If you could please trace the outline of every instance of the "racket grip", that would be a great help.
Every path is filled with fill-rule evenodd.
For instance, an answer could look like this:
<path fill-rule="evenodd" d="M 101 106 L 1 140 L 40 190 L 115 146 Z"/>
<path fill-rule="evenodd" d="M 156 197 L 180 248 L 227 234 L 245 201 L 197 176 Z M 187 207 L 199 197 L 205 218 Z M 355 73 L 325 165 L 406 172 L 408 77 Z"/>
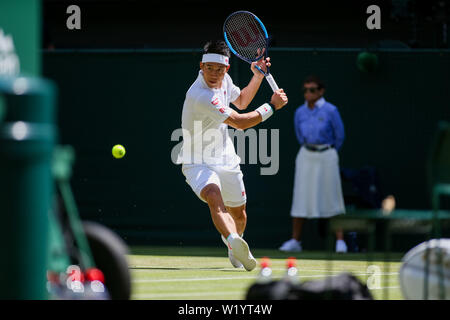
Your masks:
<path fill-rule="evenodd" d="M 269 75 L 266 75 L 266 79 L 268 82 L 270 86 L 274 92 L 279 89 L 278 85 L 276 83 L 271 74 L 267 74 Z"/>

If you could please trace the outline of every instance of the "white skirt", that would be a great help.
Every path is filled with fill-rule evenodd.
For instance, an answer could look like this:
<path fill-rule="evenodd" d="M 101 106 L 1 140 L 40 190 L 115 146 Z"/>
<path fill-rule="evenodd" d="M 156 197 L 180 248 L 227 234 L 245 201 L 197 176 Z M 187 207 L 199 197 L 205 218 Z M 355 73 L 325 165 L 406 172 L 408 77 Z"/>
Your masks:
<path fill-rule="evenodd" d="M 298 153 L 296 160 L 295 174 L 292 205 L 291 212 L 291 217 L 308 218 L 325 218 L 345 213 L 345 207 L 343 198 L 339 167 L 339 159 L 336 150 L 332 148 L 322 152 L 314 152 L 302 147 Z"/>

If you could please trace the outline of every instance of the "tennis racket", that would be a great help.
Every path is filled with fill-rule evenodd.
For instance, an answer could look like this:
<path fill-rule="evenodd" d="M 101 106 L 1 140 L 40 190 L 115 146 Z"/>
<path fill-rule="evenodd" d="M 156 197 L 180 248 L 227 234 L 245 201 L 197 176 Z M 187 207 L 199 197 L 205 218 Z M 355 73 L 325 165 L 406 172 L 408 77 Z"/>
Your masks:
<path fill-rule="evenodd" d="M 224 23 L 223 29 L 224 33 L 224 38 L 230 50 L 239 58 L 251 64 L 251 63 L 259 60 L 263 57 L 267 57 L 268 51 L 268 34 L 265 27 L 259 18 L 255 15 L 247 11 L 237 11 L 228 16 Z M 269 71 L 269 67 L 265 73 L 260 67 L 256 66 L 256 67 L 265 77 L 274 92 L 279 89 L 279 88 Z"/>

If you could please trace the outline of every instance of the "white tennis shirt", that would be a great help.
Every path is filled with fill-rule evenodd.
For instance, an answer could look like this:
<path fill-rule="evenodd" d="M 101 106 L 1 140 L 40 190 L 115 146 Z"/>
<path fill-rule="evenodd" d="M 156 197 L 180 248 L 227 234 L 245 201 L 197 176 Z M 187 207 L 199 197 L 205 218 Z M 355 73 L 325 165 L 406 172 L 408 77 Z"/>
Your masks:
<path fill-rule="evenodd" d="M 240 163 L 240 157 L 236 154 L 233 142 L 230 137 L 228 131 L 228 125 L 223 123 L 228 118 L 232 111 L 230 107 L 230 102 L 234 101 L 240 96 L 240 88 L 234 85 L 230 76 L 226 73 L 220 89 L 210 88 L 204 80 L 201 69 L 195 82 L 191 86 L 187 92 L 183 107 L 182 114 L 183 144 L 177 162 L 185 164 L 195 164 L 216 165 L 230 167 L 234 167 Z"/>

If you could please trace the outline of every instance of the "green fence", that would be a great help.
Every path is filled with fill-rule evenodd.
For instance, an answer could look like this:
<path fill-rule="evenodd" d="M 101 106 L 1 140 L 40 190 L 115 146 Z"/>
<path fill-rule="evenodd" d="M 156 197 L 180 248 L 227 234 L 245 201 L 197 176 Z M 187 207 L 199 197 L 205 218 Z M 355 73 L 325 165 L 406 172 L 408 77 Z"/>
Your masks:
<path fill-rule="evenodd" d="M 211 222 L 207 206 L 198 200 L 185 181 L 180 167 L 171 162 L 171 150 L 179 142 L 171 141 L 171 133 L 181 126 L 181 112 L 185 94 L 196 77 L 201 56 L 200 51 L 186 50 L 78 50 L 44 51 L 43 74 L 59 84 L 59 124 L 61 135 L 61 143 L 74 145 L 77 156 L 72 184 L 82 217 L 99 221 L 113 227 L 130 242 L 140 241 L 152 244 L 203 244 L 220 245 L 221 241 Z M 299 148 L 293 128 L 293 117 L 295 110 L 304 101 L 300 89 L 303 78 L 311 72 L 320 75 L 327 84 L 326 99 L 338 106 L 345 125 L 346 139 L 340 153 L 340 167 L 356 168 L 366 165 L 376 166 L 380 170 L 383 188 L 396 196 L 400 208 L 429 209 L 431 204 L 426 178 L 426 160 L 435 126 L 439 120 L 450 120 L 450 73 L 450 51 L 378 51 L 379 68 L 373 73 L 363 73 L 356 67 L 356 58 L 361 49 L 336 50 L 280 49 L 271 50 L 272 66 L 271 70 L 277 82 L 288 94 L 290 103 L 285 109 L 257 128 L 279 129 L 280 147 L 280 161 L 278 175 L 260 176 L 260 164 L 242 164 L 248 199 L 248 223 L 246 238 L 255 246 L 276 247 L 290 236 L 290 212 L 295 158 Z M 233 57 L 229 74 L 242 89 L 251 77 L 249 66 Z M 314 222 L 304 232 L 304 242 L 310 249 L 321 245 Z M 263 84 L 250 108 L 256 107 L 269 99 L 271 92 L 267 82 Z M 127 148 L 126 156 L 119 160 L 112 157 L 110 148 L 119 142 Z"/>

